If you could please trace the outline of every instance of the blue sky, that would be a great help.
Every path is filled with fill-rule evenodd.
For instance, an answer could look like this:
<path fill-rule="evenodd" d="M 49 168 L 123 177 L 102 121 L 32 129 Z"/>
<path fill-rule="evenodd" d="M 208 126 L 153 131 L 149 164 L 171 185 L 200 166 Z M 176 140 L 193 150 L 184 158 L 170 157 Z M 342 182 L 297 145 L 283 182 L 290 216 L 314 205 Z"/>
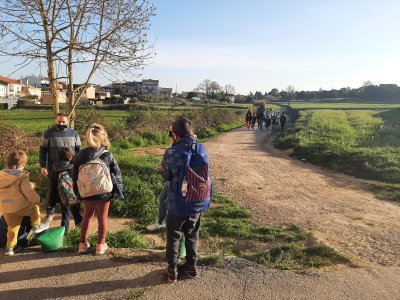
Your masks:
<path fill-rule="evenodd" d="M 362 86 L 363 81 L 370 80 L 375 84 L 384 83 L 395 83 L 400 85 L 400 38 L 400 1 L 394 0 L 369 1 L 313 0 L 247 1 L 229 0 L 153 0 L 158 14 L 153 18 L 149 36 L 155 43 L 156 54 L 150 65 L 145 66 L 141 78 L 159 79 L 162 87 L 178 87 L 178 91 L 190 91 L 205 79 L 215 80 L 221 85 L 232 84 L 238 93 L 246 94 L 252 91 L 269 91 L 273 88 L 284 89 L 290 84 L 298 90 L 312 90 Z M 94 81 L 106 84 L 107 80 L 97 77 Z M 0 64 L 0 74 L 7 75 L 2 69 L 8 65 Z M 22 73 L 33 73 L 26 69 Z"/>

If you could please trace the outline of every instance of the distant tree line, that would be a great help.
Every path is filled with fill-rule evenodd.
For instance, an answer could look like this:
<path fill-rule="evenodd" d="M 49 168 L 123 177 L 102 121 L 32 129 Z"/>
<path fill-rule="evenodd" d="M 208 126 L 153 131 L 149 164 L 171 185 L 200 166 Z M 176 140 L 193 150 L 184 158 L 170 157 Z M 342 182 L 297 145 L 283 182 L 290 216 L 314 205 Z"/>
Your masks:
<path fill-rule="evenodd" d="M 237 94 L 235 101 L 245 103 L 251 103 L 257 100 L 263 99 L 267 99 L 271 101 L 280 101 L 301 100 L 305 101 L 309 100 L 324 99 L 335 99 L 339 98 L 344 99 L 355 99 L 367 101 L 400 101 L 400 87 L 395 84 L 384 84 L 374 85 L 369 81 L 365 81 L 362 87 L 356 88 L 344 87 L 346 88 L 326 90 L 320 89 L 317 91 L 296 91 L 294 87 L 290 85 L 284 90 L 279 91 L 278 89 L 274 88 L 269 92 L 264 93 L 257 91 L 254 93 L 250 92 L 247 96 L 238 96 Z"/>

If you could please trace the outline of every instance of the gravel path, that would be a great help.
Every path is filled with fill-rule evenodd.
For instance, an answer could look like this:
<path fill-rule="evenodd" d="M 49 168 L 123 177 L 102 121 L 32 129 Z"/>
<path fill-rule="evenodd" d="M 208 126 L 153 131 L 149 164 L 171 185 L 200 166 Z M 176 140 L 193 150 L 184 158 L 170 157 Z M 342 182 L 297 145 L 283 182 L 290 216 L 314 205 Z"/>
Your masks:
<path fill-rule="evenodd" d="M 377 200 L 366 188 L 367 181 L 336 173 L 290 158 L 284 153 L 270 147 L 271 132 L 256 130 L 239 129 L 217 137 L 207 143 L 216 188 L 234 200 L 240 205 L 251 209 L 260 223 L 269 224 L 294 223 L 311 232 L 320 240 L 353 258 L 361 265 L 377 265 L 400 266 L 400 203 Z"/>

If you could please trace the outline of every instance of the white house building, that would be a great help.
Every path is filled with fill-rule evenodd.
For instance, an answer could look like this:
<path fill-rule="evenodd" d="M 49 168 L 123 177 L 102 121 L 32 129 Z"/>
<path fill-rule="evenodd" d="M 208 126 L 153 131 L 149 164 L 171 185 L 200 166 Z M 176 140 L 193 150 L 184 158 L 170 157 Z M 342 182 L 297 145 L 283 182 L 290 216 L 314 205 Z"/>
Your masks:
<path fill-rule="evenodd" d="M 16 98 L 18 94 L 22 91 L 22 87 L 23 85 L 20 81 L 13 79 L 12 79 L 5 77 L 0 77 L 0 84 L 5 85 L 6 85 L 6 97 L 12 98 Z"/>
<path fill-rule="evenodd" d="M 0 82 L 0 97 L 6 97 L 7 95 L 7 85 L 3 83 Z"/>

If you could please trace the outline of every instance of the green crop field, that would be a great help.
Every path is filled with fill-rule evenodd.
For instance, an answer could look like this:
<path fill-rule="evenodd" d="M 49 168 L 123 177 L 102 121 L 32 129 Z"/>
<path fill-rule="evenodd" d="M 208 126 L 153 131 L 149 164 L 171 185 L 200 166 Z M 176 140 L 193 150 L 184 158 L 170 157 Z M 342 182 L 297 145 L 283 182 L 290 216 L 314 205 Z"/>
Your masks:
<path fill-rule="evenodd" d="M 366 179 L 372 179 L 378 182 L 373 189 L 377 191 L 387 199 L 399 200 L 398 196 L 393 196 L 394 194 L 399 195 L 400 187 L 400 128 L 400 104 L 367 104 L 345 103 L 321 103 L 294 103 L 292 114 L 298 116 L 293 128 L 289 129 L 284 136 L 278 139 L 277 146 L 281 148 L 294 148 L 294 156 L 319 165 Z"/>
<path fill-rule="evenodd" d="M 48 110 L 40 110 L 18 109 L 14 109 L 10 110 L 0 110 L 0 120 L 11 124 L 23 130 L 28 133 L 41 133 L 48 128 L 54 124 L 54 116 L 52 111 Z M 113 123 L 117 123 L 123 121 L 128 115 L 128 111 L 116 110 L 98 110 L 97 112 L 105 117 L 105 119 Z M 80 112 L 84 113 L 84 110 L 78 110 L 78 114 Z"/>

